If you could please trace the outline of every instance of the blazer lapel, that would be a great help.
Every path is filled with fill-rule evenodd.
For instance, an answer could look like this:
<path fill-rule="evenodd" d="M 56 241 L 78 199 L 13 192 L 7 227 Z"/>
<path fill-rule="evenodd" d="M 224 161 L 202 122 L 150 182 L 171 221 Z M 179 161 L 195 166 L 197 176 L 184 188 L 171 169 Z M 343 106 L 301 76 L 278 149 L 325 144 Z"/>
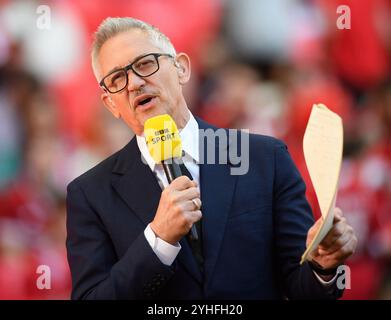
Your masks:
<path fill-rule="evenodd" d="M 204 163 L 200 165 L 200 178 L 202 206 L 201 210 L 203 214 L 202 222 L 203 234 L 203 249 L 205 262 L 204 266 L 205 274 L 205 284 L 208 285 L 212 276 L 219 254 L 223 239 L 228 216 L 236 184 L 237 176 L 230 174 L 230 164 L 206 164 L 208 149 L 206 144 L 203 140 L 199 142 L 200 148 L 204 147 L 204 159 L 199 159 Z M 197 118 L 200 129 L 214 128 Z M 217 159 L 220 147 L 217 142 L 214 151 Z M 221 146 L 221 148 L 227 148 L 227 146 Z"/>
<path fill-rule="evenodd" d="M 113 171 L 116 175 L 112 182 L 113 187 L 119 195 L 138 217 L 146 227 L 154 218 L 160 199 L 162 191 L 154 174 L 150 169 L 148 165 L 144 164 L 141 159 L 141 154 L 137 145 L 136 138 L 133 138 L 130 142 L 119 155 Z M 202 282 L 202 276 L 188 244 L 184 237 L 180 242 L 182 248 L 177 257 L 178 261 L 188 272 L 192 276 L 201 284 Z"/>
<path fill-rule="evenodd" d="M 113 172 L 120 174 L 113 179 L 112 184 L 116 191 L 129 207 L 134 211 L 145 226 L 153 220 L 160 198 L 161 190 L 156 178 L 148 166 L 141 161 L 141 154 L 138 148 L 137 143 L 134 137 L 128 145 L 119 156 Z"/>

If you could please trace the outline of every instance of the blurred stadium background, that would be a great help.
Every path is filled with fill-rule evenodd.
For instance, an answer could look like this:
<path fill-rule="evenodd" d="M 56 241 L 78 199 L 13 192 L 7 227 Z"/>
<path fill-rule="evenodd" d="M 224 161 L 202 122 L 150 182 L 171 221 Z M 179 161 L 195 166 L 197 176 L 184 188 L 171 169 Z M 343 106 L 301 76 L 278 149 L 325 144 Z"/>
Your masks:
<path fill-rule="evenodd" d="M 251 132 L 276 136 L 285 141 L 308 186 L 307 194 L 315 214 L 319 218 L 319 210 L 304 162 L 302 151 L 302 140 L 312 103 L 323 103 L 342 116 L 345 125 L 344 158 L 337 204 L 355 229 L 359 240 L 358 250 L 348 263 L 351 269 L 351 289 L 345 291 L 344 299 L 391 299 L 391 80 L 390 73 L 391 51 L 391 0 L 385 0 L 159 0 L 48 0 L 44 1 L 0 0 L 0 299 L 69 299 L 71 285 L 65 247 L 65 187 L 71 180 L 126 144 L 133 135 L 122 123 L 113 119 L 100 102 L 100 92 L 90 68 L 89 49 L 93 32 L 106 16 L 132 16 L 154 24 L 170 37 L 177 49 L 189 53 L 193 63 L 193 78 L 185 90 L 191 112 L 220 127 L 247 128 Z M 343 3 L 351 8 L 351 30 L 337 29 L 337 7 Z M 51 268 L 51 290 L 37 290 L 37 267 L 42 264 Z M 50 6 L 50 29 L 38 29 L 38 5 Z"/>

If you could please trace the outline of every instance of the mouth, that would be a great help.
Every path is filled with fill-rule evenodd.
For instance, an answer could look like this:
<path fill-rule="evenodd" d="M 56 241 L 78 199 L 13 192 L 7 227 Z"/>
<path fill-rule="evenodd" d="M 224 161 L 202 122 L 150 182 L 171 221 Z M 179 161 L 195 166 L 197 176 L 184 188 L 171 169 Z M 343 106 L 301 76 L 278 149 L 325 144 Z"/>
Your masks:
<path fill-rule="evenodd" d="M 134 109 L 136 109 L 140 108 L 145 109 L 149 107 L 152 107 L 156 98 L 155 96 L 149 95 L 142 95 L 138 97 L 137 97 L 135 101 L 134 102 Z"/>

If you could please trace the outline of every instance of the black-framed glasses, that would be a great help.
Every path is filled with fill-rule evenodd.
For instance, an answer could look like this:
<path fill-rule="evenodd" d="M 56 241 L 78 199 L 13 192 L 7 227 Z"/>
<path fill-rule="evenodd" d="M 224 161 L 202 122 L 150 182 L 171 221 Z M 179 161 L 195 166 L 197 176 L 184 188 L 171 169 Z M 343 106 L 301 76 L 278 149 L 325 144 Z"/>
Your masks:
<path fill-rule="evenodd" d="M 138 76 L 144 78 L 152 75 L 157 72 L 160 68 L 158 58 L 162 56 L 166 56 L 171 58 L 175 58 L 171 54 L 163 53 L 150 53 L 139 57 L 134 61 L 128 65 L 123 68 L 115 70 L 111 72 L 102 79 L 99 84 L 102 87 L 112 94 L 120 91 L 127 87 L 128 83 L 128 71 L 131 70 Z"/>

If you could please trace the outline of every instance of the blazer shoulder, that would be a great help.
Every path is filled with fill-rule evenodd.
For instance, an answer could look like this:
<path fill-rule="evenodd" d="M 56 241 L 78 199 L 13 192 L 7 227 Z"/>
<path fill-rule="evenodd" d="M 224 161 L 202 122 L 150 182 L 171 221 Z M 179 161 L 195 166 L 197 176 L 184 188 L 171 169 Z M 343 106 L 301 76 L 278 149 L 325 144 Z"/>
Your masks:
<path fill-rule="evenodd" d="M 222 128 L 214 126 L 206 122 L 199 117 L 195 117 L 199 125 L 199 129 L 211 129 L 215 131 L 223 129 L 227 131 L 227 135 L 229 130 L 234 130 L 240 134 L 249 136 L 249 142 L 251 147 L 255 146 L 260 147 L 264 150 L 264 148 L 268 148 L 271 150 L 276 147 L 280 147 L 287 148 L 285 143 L 281 140 L 277 138 L 270 136 L 258 134 L 249 133 L 245 131 L 234 129 Z M 239 139 L 238 143 L 241 148 L 241 139 Z"/>
<path fill-rule="evenodd" d="M 284 141 L 274 137 L 265 135 L 255 134 L 251 134 L 250 132 L 249 136 L 249 140 L 250 148 L 264 151 L 269 152 L 274 152 L 275 148 L 280 148 L 287 149 L 287 147 Z"/>
<path fill-rule="evenodd" d="M 89 186 L 93 185 L 97 186 L 101 183 L 107 182 L 107 180 L 111 178 L 111 174 L 119 158 L 122 154 L 126 152 L 128 145 L 126 146 L 100 162 L 90 169 L 74 179 L 68 184 L 67 189 L 68 190 L 72 188 L 77 185 L 82 186 Z"/>

